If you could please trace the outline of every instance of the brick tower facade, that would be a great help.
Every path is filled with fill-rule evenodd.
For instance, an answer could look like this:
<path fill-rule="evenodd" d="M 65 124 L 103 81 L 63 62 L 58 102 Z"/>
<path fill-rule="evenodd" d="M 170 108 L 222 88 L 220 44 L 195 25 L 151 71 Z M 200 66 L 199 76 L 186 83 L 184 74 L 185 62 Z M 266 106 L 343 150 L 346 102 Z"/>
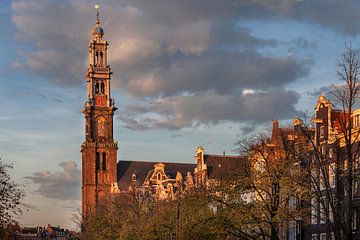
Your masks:
<path fill-rule="evenodd" d="M 82 208 L 83 218 L 87 217 L 93 213 L 100 198 L 110 192 L 113 185 L 117 179 L 117 143 L 113 138 L 113 115 L 116 110 L 114 102 L 111 98 L 110 92 L 111 74 L 110 67 L 107 63 L 107 54 L 108 42 L 102 39 L 104 32 L 100 26 L 99 15 L 97 11 L 97 20 L 92 35 L 93 37 L 88 46 L 89 50 L 89 67 L 86 75 L 87 81 L 87 100 L 82 111 L 85 116 L 85 142 L 81 145 L 82 161 Z"/>

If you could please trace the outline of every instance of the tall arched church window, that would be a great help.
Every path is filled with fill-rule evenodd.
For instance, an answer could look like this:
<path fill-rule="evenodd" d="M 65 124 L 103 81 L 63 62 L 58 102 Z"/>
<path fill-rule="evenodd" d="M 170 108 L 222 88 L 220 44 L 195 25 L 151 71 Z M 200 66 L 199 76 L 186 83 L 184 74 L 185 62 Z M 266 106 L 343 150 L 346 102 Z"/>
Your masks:
<path fill-rule="evenodd" d="M 102 154 L 102 170 L 104 170 L 105 172 L 106 168 L 106 154 L 104 151 Z"/>
<path fill-rule="evenodd" d="M 96 167 L 96 171 L 98 171 L 100 168 L 100 153 L 98 152 L 96 152 L 96 164 L 95 162 Z"/>
<path fill-rule="evenodd" d="M 95 84 L 95 93 L 98 94 L 99 92 L 99 84 L 97 81 Z"/>
<path fill-rule="evenodd" d="M 105 85 L 102 81 L 101 86 L 101 93 L 104 94 L 105 92 Z"/>

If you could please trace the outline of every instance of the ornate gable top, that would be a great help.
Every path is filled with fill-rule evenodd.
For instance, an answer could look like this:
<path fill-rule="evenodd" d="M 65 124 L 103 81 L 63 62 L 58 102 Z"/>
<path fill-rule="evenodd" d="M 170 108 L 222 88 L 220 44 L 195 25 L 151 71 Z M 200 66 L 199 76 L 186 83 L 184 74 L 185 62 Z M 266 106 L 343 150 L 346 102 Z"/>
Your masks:
<path fill-rule="evenodd" d="M 328 99 L 327 101 L 325 97 L 323 94 L 319 94 L 321 95 L 319 96 L 318 101 L 315 108 L 315 111 L 318 111 L 319 110 L 321 106 L 323 106 L 331 108 L 331 103 Z"/>

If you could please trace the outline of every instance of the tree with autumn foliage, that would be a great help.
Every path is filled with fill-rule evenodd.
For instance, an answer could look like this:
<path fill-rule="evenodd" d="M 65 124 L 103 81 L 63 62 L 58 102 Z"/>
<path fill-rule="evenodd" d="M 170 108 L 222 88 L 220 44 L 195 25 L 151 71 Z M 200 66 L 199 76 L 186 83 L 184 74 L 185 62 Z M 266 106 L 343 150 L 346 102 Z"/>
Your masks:
<path fill-rule="evenodd" d="M 13 219 L 13 217 L 22 213 L 21 207 L 21 202 L 25 196 L 24 192 L 21 187 L 12 180 L 9 174 L 8 170 L 13 168 L 13 166 L 9 164 L 5 164 L 0 160 L 0 236 L 4 239 L 10 238 L 12 226 L 16 226 L 16 222 Z"/>

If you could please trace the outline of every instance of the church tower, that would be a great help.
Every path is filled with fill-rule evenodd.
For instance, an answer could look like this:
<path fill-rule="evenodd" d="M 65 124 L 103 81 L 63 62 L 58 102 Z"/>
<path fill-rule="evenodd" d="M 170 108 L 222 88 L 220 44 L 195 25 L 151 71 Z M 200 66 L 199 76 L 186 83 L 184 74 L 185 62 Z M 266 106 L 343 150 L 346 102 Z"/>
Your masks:
<path fill-rule="evenodd" d="M 82 161 L 82 211 L 84 219 L 94 212 L 97 204 L 102 197 L 111 191 L 111 187 L 117 182 L 117 143 L 113 138 L 113 116 L 116 109 L 115 104 L 110 94 L 111 86 L 110 88 L 111 78 L 111 69 L 107 62 L 107 54 L 108 42 L 103 39 L 104 31 L 100 25 L 99 16 L 99 5 L 96 5 L 97 11 L 97 21 L 92 33 L 92 39 L 88 45 L 89 53 L 89 67 L 86 75 L 87 83 L 87 100 L 82 111 L 85 116 L 85 142 L 81 145 Z"/>

